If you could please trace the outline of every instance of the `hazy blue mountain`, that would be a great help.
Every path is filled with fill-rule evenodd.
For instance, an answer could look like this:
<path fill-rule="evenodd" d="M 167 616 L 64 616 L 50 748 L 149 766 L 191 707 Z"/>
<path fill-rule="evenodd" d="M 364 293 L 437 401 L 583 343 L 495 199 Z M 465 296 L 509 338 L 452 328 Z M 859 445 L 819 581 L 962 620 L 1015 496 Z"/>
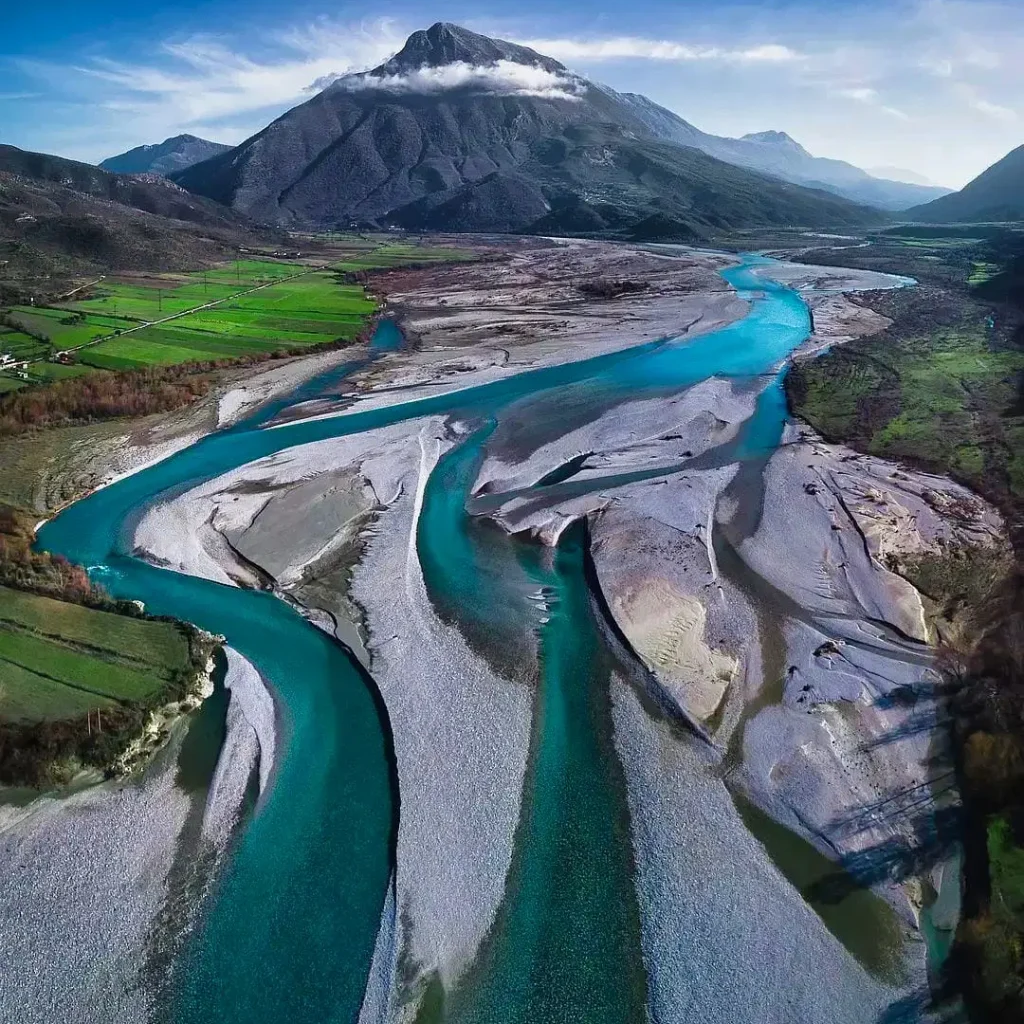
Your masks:
<path fill-rule="evenodd" d="M 163 143 L 140 146 L 102 161 L 98 166 L 109 171 L 128 174 L 151 173 L 166 176 L 185 169 L 228 150 L 232 147 L 187 134 L 183 134 L 167 139 Z"/>
<path fill-rule="evenodd" d="M 369 72 L 345 76 L 234 149 L 173 176 L 189 190 L 216 199 L 265 222 L 304 228 L 362 223 L 459 230 L 621 233 L 656 231 L 667 237 L 703 237 L 718 231 L 758 225 L 855 226 L 879 220 L 880 214 L 821 190 L 803 188 L 714 158 L 696 148 L 684 148 L 651 128 L 623 98 L 574 75 L 558 62 L 521 46 L 482 36 L 454 25 L 440 23 L 412 35 L 397 56 Z"/>
<path fill-rule="evenodd" d="M 783 131 L 766 131 L 748 134 L 738 139 L 716 136 L 703 132 L 673 112 L 642 95 L 633 93 L 618 93 L 606 88 L 606 93 L 629 105 L 637 117 L 659 138 L 697 148 L 719 159 L 744 167 L 765 172 L 795 183 L 830 191 L 853 201 L 895 212 L 947 194 L 950 190 L 937 186 L 913 184 L 901 181 L 880 179 L 845 161 L 815 157 Z"/>
<path fill-rule="evenodd" d="M 873 177 L 911 184 L 935 187 L 935 182 L 924 175 L 906 168 L 891 166 L 877 166 L 864 169 Z"/>
<path fill-rule="evenodd" d="M 907 211 L 908 218 L 927 222 L 954 222 L 1024 220 L 1024 144 L 988 168 L 958 192 L 943 197 L 925 205 Z"/>

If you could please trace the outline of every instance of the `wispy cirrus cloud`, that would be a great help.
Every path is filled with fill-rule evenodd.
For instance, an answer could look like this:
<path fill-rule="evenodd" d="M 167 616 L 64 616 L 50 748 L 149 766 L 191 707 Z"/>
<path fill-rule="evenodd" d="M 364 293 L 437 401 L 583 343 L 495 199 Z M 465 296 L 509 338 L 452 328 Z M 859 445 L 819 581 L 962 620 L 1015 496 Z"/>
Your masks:
<path fill-rule="evenodd" d="M 52 148 L 85 159 L 98 159 L 121 149 L 186 131 L 233 144 L 254 133 L 289 106 L 308 98 L 310 85 L 320 78 L 326 82 L 340 74 L 364 70 L 386 59 L 401 47 L 406 35 L 388 20 L 349 25 L 321 19 L 265 37 L 250 37 L 245 46 L 225 37 L 202 35 L 156 42 L 148 49 L 137 46 L 133 60 L 98 55 L 75 61 L 71 67 L 76 84 L 69 97 L 67 65 L 14 57 L 19 72 L 57 97 Z"/>
<path fill-rule="evenodd" d="M 104 102 L 109 109 L 142 114 L 170 114 L 179 124 L 229 117 L 300 99 L 315 79 L 366 68 L 388 57 L 402 42 L 391 30 L 390 23 L 380 23 L 371 30 L 343 34 L 324 24 L 316 38 L 319 46 L 313 47 L 314 34 L 295 31 L 284 36 L 282 50 L 259 59 L 237 51 L 220 39 L 197 36 L 182 41 L 162 42 L 148 63 L 123 62 L 101 57 L 75 68 L 83 76 L 116 88 L 116 94 Z"/>
<path fill-rule="evenodd" d="M 977 87 L 965 82 L 958 82 L 953 87 L 954 93 L 968 108 L 993 120 L 1005 123 L 1010 123 L 1018 120 L 1017 112 L 1013 108 L 989 100 Z"/>
<path fill-rule="evenodd" d="M 872 106 L 888 116 L 903 120 L 910 120 L 909 114 L 899 108 L 884 102 L 875 88 L 866 86 L 853 86 L 833 89 L 833 95 L 838 98 L 850 100 Z"/>
<path fill-rule="evenodd" d="M 1016 111 L 1008 107 L 980 98 L 975 98 L 971 104 L 974 109 L 988 116 L 1000 121 L 1009 122 L 1017 121 L 1018 117 Z"/>
<path fill-rule="evenodd" d="M 570 38 L 556 38 L 523 40 L 524 44 L 539 52 L 565 62 L 594 62 L 633 59 L 673 62 L 713 61 L 731 63 L 776 64 L 801 60 L 801 54 L 787 46 L 775 43 L 767 43 L 741 48 L 689 44 L 684 42 L 628 36 L 617 36 L 609 38 L 585 40 Z"/>

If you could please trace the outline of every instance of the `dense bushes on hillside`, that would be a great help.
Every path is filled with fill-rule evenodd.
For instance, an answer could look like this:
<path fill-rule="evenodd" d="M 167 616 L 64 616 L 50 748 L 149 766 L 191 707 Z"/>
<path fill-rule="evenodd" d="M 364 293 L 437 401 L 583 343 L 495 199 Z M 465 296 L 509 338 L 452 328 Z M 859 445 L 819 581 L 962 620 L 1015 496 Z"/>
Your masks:
<path fill-rule="evenodd" d="M 975 1019 L 1004 1024 L 1024 1020 L 1024 570 L 1017 569 L 973 609 L 975 646 L 965 655 L 952 715 L 959 753 L 958 774 L 966 812 L 965 848 L 966 898 L 953 961 Z"/>
<path fill-rule="evenodd" d="M 102 589 L 92 584 L 84 568 L 73 564 L 61 556 L 33 550 L 34 532 L 33 523 L 30 515 L 0 502 L 0 584 L 45 595 L 74 603 L 113 610 L 128 610 L 136 607 L 130 604 L 124 609 L 110 599 Z"/>
<path fill-rule="evenodd" d="M 118 373 L 95 373 L 53 382 L 43 386 L 11 393 L 0 397 L 0 436 L 18 434 L 30 429 L 78 423 L 124 416 L 140 416 L 174 409 L 190 403 L 208 391 L 211 381 L 201 372 L 213 366 L 186 364 L 177 367 L 156 368 Z"/>

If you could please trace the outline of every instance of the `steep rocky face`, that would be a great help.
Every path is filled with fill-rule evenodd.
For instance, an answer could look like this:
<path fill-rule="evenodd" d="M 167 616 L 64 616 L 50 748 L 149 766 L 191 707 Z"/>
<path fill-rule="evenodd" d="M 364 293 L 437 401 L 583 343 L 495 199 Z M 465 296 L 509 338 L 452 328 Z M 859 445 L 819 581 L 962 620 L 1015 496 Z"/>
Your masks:
<path fill-rule="evenodd" d="M 539 67 L 554 73 L 566 73 L 565 66 L 526 47 L 481 35 L 451 23 L 436 23 L 428 29 L 414 32 L 399 53 L 372 73 L 389 75 L 425 67 L 436 67 L 459 63 L 480 66 L 493 65 L 500 61 L 508 61 L 528 66 Z"/>
<path fill-rule="evenodd" d="M 185 188 L 228 204 L 266 222 L 304 227 L 387 224 L 416 228 L 519 231 L 623 231 L 657 217 L 657 223 L 673 225 L 670 237 L 699 237 L 715 230 L 761 224 L 856 225 L 879 219 L 879 215 L 829 195 L 800 188 L 729 165 L 659 136 L 616 94 L 569 73 L 562 65 L 529 49 L 443 23 L 414 34 L 397 56 L 371 71 L 343 77 L 235 149 L 174 176 Z"/>
<path fill-rule="evenodd" d="M 908 211 L 908 216 L 917 220 L 936 222 L 1024 220 L 1024 146 L 1020 146 L 990 167 L 959 191 Z"/>
<path fill-rule="evenodd" d="M 185 169 L 228 150 L 232 147 L 185 134 L 170 138 L 159 144 L 143 145 L 103 161 L 99 164 L 101 168 L 115 173 L 132 174 L 152 173 L 165 176 Z"/>

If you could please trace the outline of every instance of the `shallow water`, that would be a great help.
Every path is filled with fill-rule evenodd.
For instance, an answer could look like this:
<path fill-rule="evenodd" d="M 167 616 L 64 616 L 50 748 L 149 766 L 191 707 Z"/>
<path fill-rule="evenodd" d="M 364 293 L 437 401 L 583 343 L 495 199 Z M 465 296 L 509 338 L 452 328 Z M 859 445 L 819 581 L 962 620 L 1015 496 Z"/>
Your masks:
<path fill-rule="evenodd" d="M 83 563 L 116 596 L 142 600 L 153 613 L 176 615 L 223 636 L 258 668 L 275 693 L 283 730 L 272 784 L 248 821 L 202 924 L 177 969 L 176 1021 L 353 1021 L 358 1013 L 393 858 L 396 798 L 387 720 L 374 686 L 344 649 L 272 595 L 227 587 L 149 566 L 130 556 L 133 527 L 148 507 L 236 467 L 295 445 L 446 412 L 480 425 L 439 464 L 427 486 L 417 542 L 424 577 L 436 609 L 500 667 L 516 666 L 538 685 L 530 762 L 511 876 L 499 918 L 465 984 L 451 998 L 444 1015 L 462 1021 L 632 1021 L 643 1017 L 644 984 L 623 779 L 611 741 L 607 666 L 583 578 L 581 538 L 570 530 L 554 552 L 537 551 L 469 519 L 465 508 L 490 431 L 516 421 L 529 424 L 528 410 L 557 402 L 574 422 L 585 422 L 627 399 L 673 394 L 714 374 L 748 379 L 773 372 L 810 331 L 807 308 L 796 293 L 753 276 L 750 268 L 770 261 L 750 256 L 723 276 L 754 303 L 746 319 L 690 341 L 656 343 L 380 409 L 263 430 L 269 410 L 77 502 L 40 531 L 40 545 Z M 735 447 L 735 457 L 753 459 L 772 449 L 781 437 L 783 401 L 778 379 L 767 389 Z M 535 419 L 517 435 L 524 453 L 564 429 L 566 420 Z M 337 369 L 290 399 L 307 400 L 338 382 Z"/>

